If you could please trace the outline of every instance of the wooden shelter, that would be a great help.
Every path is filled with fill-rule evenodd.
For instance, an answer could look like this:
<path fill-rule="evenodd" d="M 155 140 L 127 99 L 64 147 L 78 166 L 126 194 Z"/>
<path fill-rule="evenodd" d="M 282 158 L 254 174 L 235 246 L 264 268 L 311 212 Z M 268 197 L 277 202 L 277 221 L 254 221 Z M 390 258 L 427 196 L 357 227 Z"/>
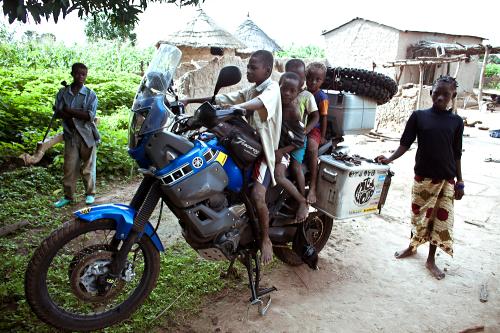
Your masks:
<path fill-rule="evenodd" d="M 189 62 L 192 60 L 211 60 L 214 56 L 235 55 L 235 49 L 245 48 L 245 45 L 227 31 L 216 24 L 214 20 L 209 17 L 201 8 L 197 9 L 195 17 L 187 23 L 185 28 L 170 35 L 164 42 L 175 45 L 182 51 L 182 57 L 181 62 Z"/>
<path fill-rule="evenodd" d="M 399 67 L 399 74 L 396 74 L 396 80 L 398 84 L 405 67 L 414 67 L 418 66 L 419 72 L 419 91 L 417 103 L 417 108 L 421 107 L 421 96 L 423 84 L 426 84 L 426 73 L 435 73 L 436 66 L 447 65 L 446 74 L 451 75 L 456 78 L 459 72 L 461 62 L 468 63 L 471 56 L 484 54 L 479 83 L 479 91 L 477 97 L 479 105 L 482 101 L 482 94 L 485 68 L 489 54 L 500 52 L 500 47 L 492 47 L 489 45 L 465 45 L 458 43 L 441 43 L 429 41 L 421 41 L 407 48 L 407 53 L 408 59 L 391 61 L 383 64 L 383 68 Z M 450 63 L 456 63 L 454 74 L 450 73 Z"/>
<path fill-rule="evenodd" d="M 269 51 L 273 53 L 282 50 L 280 46 L 262 30 L 247 16 L 247 19 L 239 25 L 234 34 L 234 36 L 247 46 L 245 48 L 241 48 L 236 50 L 236 54 L 243 58 L 248 57 L 254 52 L 261 49 Z"/>

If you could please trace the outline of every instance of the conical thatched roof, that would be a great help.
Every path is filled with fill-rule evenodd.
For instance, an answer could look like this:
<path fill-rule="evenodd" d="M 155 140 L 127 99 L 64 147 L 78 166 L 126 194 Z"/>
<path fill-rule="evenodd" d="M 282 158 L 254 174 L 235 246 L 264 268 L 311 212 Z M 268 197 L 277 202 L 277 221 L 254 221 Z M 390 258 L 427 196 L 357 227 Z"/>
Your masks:
<path fill-rule="evenodd" d="M 247 47 L 236 51 L 243 53 L 251 53 L 258 50 L 262 49 L 267 50 L 271 52 L 280 51 L 281 47 L 263 31 L 248 17 L 243 23 L 239 25 L 239 26 L 234 34 L 236 38 L 243 42 Z"/>
<path fill-rule="evenodd" d="M 166 40 L 169 43 L 178 46 L 187 46 L 195 48 L 214 47 L 238 49 L 245 46 L 240 41 L 228 32 L 220 27 L 200 8 L 193 20 L 187 23 L 185 29 L 176 32 L 170 35 Z"/>

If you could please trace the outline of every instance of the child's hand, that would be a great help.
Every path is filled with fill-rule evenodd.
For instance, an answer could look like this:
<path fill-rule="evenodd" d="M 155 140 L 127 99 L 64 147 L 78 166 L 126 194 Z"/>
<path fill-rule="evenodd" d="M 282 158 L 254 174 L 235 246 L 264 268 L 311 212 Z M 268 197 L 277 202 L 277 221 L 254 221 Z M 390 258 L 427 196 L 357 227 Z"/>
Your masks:
<path fill-rule="evenodd" d="M 391 162 L 389 159 L 382 155 L 377 156 L 374 160 L 378 163 L 387 164 Z"/>
<path fill-rule="evenodd" d="M 320 140 L 320 145 L 322 145 L 326 143 L 327 141 L 323 136 Z"/>

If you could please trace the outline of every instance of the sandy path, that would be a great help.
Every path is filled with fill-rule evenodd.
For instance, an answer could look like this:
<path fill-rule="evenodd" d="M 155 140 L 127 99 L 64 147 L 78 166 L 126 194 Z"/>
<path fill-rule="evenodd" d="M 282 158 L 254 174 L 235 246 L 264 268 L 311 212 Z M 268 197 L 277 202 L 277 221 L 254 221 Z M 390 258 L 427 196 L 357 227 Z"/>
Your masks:
<path fill-rule="evenodd" d="M 279 290 L 273 294 L 273 302 L 267 316 L 261 317 L 253 307 L 248 311 L 248 289 L 229 289 L 229 294 L 205 305 L 202 312 L 183 326 L 183 330 L 198 332 L 456 332 L 483 324 L 486 332 L 500 332 L 500 205 L 500 164 L 483 162 L 486 157 L 500 158 L 500 139 L 490 138 L 487 133 L 473 128 L 466 128 L 467 136 L 464 141 L 463 171 L 466 184 L 466 197 L 460 202 L 456 202 L 455 229 L 455 255 L 452 259 L 438 249 L 437 266 L 446 269 L 446 278 L 441 281 L 434 280 L 424 267 L 428 246 L 422 246 L 415 257 L 402 260 L 395 259 L 392 253 L 408 245 L 410 190 L 415 149 L 410 151 L 391 167 L 396 173 L 383 214 L 335 222 L 330 240 L 320 256 L 320 271 L 313 272 L 303 267 L 294 268 L 279 264 L 276 268 L 266 271 L 262 285 L 274 284 Z M 371 156 L 396 148 L 398 142 L 371 142 L 362 137 L 356 137 L 356 148 L 350 152 Z M 479 291 L 482 284 L 487 284 L 489 295 L 487 303 L 479 302 Z M 493 120 L 499 120 L 499 114 Z"/>

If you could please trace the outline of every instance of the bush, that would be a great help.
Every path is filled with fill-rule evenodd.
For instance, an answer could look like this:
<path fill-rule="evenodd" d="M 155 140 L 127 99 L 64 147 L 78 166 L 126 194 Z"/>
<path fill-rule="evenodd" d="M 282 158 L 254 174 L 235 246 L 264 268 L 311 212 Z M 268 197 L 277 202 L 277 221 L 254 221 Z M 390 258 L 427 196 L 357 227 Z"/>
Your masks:
<path fill-rule="evenodd" d="M 486 65 L 485 74 L 486 77 L 490 77 L 496 75 L 500 75 L 500 64 L 492 64 L 492 63 Z"/>
<path fill-rule="evenodd" d="M 62 79 L 69 81 L 71 77 L 63 70 L 27 70 L 23 68 L 0 68 L 0 163 L 8 162 L 13 157 L 18 156 L 23 152 L 32 153 L 36 147 L 36 143 L 42 139 L 53 113 L 52 108 L 57 91 L 61 88 L 60 83 Z M 95 91 L 98 96 L 98 115 L 101 119 L 99 129 L 101 133 L 103 142 L 98 151 L 98 172 L 105 175 L 128 174 L 131 164 L 126 148 L 127 140 L 128 111 L 132 104 L 136 89 L 141 79 L 139 75 L 127 73 L 96 70 L 89 72 L 88 86 Z M 47 153 L 47 157 L 54 160 L 55 167 L 59 167 L 62 163 L 63 145 L 57 145 Z M 50 135 L 62 131 L 61 120 L 55 119 Z"/>
<path fill-rule="evenodd" d="M 131 108 L 136 91 L 141 79 L 140 75 L 125 73 L 114 73 L 106 71 L 98 71 L 97 73 L 89 73 L 88 86 L 95 91 L 98 97 L 98 108 L 102 113 L 104 115 L 112 114 L 115 110 L 125 106 Z"/>
<path fill-rule="evenodd" d="M 311 46 L 300 47 L 292 46 L 285 49 L 277 52 L 277 57 L 282 58 L 312 58 L 316 59 L 321 58 L 325 58 L 325 53 L 324 49 L 316 46 L 310 45 Z"/>
<path fill-rule="evenodd" d="M 129 108 L 123 106 L 111 115 L 102 117 L 102 124 L 99 125 L 99 129 L 101 136 L 102 144 L 98 147 L 97 160 L 97 170 L 98 174 L 107 176 L 120 175 L 124 176 L 128 175 L 134 164 L 127 151 L 128 134 L 127 130 L 128 124 Z"/>
<path fill-rule="evenodd" d="M 153 47 L 145 49 L 139 49 L 127 43 L 123 43 L 110 41 L 101 41 L 93 43 L 91 49 L 77 45 L 69 47 L 60 42 L 36 41 L 30 41 L 22 43 L 8 42 L 3 42 L 0 37 L 0 63 L 1 67 L 20 67 L 33 69 L 54 68 L 66 69 L 65 71 L 69 74 L 69 69 L 74 62 L 83 62 L 91 69 L 95 69 L 111 71 L 138 73 L 141 71 L 141 62 L 145 68 L 150 60 L 154 51 Z"/>

